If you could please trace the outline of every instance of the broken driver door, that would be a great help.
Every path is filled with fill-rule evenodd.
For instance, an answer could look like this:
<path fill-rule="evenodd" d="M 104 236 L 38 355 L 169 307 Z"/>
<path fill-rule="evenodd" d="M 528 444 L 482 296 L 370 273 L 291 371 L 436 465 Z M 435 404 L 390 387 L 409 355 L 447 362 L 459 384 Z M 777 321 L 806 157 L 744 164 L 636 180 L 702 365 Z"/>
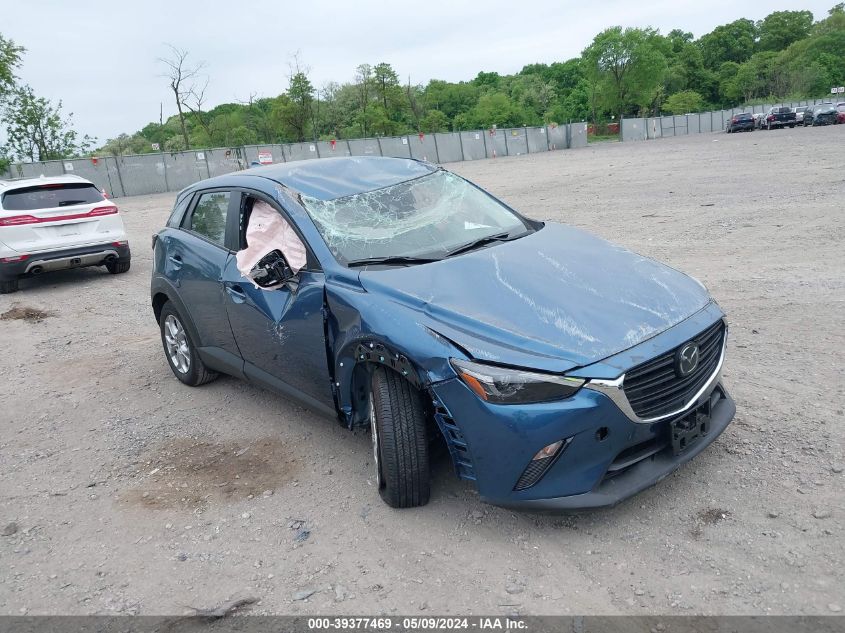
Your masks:
<path fill-rule="evenodd" d="M 334 412 L 334 407 L 325 345 L 323 315 L 324 274 L 279 207 L 259 194 L 242 193 L 238 225 L 230 224 L 229 229 L 237 233 L 236 241 L 239 245 L 237 257 L 230 257 L 223 275 L 224 291 L 228 315 L 234 337 L 244 361 L 244 373 L 250 380 L 265 384 L 299 399 L 312 408 Z"/>

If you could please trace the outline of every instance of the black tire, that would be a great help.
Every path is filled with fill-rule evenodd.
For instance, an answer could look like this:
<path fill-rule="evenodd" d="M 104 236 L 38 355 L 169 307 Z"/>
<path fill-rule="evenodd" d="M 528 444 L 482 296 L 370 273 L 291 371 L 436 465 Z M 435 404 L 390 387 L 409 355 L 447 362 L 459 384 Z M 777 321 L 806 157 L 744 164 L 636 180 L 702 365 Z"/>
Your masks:
<path fill-rule="evenodd" d="M 159 321 L 161 337 L 166 359 L 175 376 L 183 383 L 190 386 L 198 386 L 210 382 L 218 377 L 217 373 L 206 368 L 196 351 L 196 347 L 188 330 L 184 325 L 184 320 L 172 303 L 166 302 L 162 308 Z M 178 344 L 184 343 L 184 350 L 175 355 L 177 360 L 171 357 L 171 345 L 168 341 L 168 333 L 173 341 Z M 179 335 L 170 329 L 171 325 L 174 321 L 180 328 Z"/>
<path fill-rule="evenodd" d="M 371 395 L 371 431 L 373 435 L 374 457 L 380 496 L 390 507 L 405 508 L 426 505 L 430 496 L 430 471 L 425 409 L 421 394 L 405 379 L 398 373 L 378 366 L 373 372 Z"/>
<path fill-rule="evenodd" d="M 6 281 L 0 281 L 0 294 L 10 294 L 19 291 L 19 284 L 18 279 L 13 279 Z"/>
<path fill-rule="evenodd" d="M 114 274 L 120 274 L 128 272 L 130 270 L 131 260 L 127 260 L 123 261 L 114 261 L 106 263 L 106 267 L 109 273 Z"/>

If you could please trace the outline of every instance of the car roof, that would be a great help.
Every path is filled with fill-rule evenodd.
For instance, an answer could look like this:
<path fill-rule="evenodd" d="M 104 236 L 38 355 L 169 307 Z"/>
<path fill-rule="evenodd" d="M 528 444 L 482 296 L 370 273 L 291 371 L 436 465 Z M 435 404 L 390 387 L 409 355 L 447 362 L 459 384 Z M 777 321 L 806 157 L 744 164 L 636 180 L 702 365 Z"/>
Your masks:
<path fill-rule="evenodd" d="M 4 180 L 0 180 L 0 192 L 7 192 L 16 189 L 31 187 L 50 184 L 89 184 L 94 185 L 90 181 L 79 176 L 75 175 L 64 175 L 60 176 L 42 176 L 35 178 L 23 178 Z"/>
<path fill-rule="evenodd" d="M 368 156 L 352 156 L 294 161 L 252 168 L 231 174 L 263 177 L 276 182 L 303 195 L 322 200 L 329 200 L 383 188 L 389 186 L 424 176 L 437 170 L 437 166 L 429 163 L 412 159 Z"/>

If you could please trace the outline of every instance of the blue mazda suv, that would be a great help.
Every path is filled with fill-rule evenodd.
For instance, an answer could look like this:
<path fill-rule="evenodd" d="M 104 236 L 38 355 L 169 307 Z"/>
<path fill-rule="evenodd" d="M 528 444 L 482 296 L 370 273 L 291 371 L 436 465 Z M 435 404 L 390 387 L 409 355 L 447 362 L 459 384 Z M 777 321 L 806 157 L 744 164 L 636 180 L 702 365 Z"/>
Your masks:
<path fill-rule="evenodd" d="M 728 330 L 723 312 L 700 282 L 662 264 L 568 226 L 529 219 L 470 182 L 438 166 L 410 159 L 347 157 L 269 165 L 201 181 L 180 192 L 166 226 L 155 235 L 151 298 L 167 361 L 178 380 L 195 387 L 225 373 L 281 393 L 351 428 L 370 427 L 378 491 L 391 507 L 424 505 L 430 497 L 430 453 L 437 443 L 446 445 L 458 477 L 473 481 L 484 501 L 536 511 L 611 506 L 658 482 L 707 447 L 731 422 L 736 409 L 721 380 Z"/>

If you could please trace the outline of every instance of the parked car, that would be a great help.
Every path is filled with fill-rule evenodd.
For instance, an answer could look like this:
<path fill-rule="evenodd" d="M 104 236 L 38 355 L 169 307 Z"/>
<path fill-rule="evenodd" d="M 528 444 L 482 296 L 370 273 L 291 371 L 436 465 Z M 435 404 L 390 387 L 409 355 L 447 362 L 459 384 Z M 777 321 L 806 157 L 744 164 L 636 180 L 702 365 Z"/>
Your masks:
<path fill-rule="evenodd" d="M 732 116 L 728 121 L 726 125 L 726 133 L 730 133 L 738 131 L 753 131 L 754 127 L 754 119 L 752 113 L 740 113 Z"/>
<path fill-rule="evenodd" d="M 20 278 L 61 269 L 91 266 L 104 266 L 111 274 L 126 273 L 130 268 L 131 254 L 123 223 L 117 206 L 105 198 L 93 183 L 76 175 L 56 176 L 0 181 L 0 294 L 18 291 Z"/>
<path fill-rule="evenodd" d="M 838 112 L 836 108 L 831 104 L 821 104 L 815 106 L 805 114 L 803 124 L 805 126 L 816 126 L 836 124 Z"/>
<path fill-rule="evenodd" d="M 794 111 L 796 115 L 796 124 L 800 125 L 803 124 L 804 114 L 812 108 L 809 106 L 802 106 L 800 107 L 795 107 Z"/>
<path fill-rule="evenodd" d="M 437 166 L 405 158 L 343 157 L 271 165 L 204 180 L 180 192 L 166 226 L 155 235 L 151 298 L 166 358 L 177 379 L 190 386 L 202 385 L 223 372 L 280 392 L 348 427 L 371 428 L 375 483 L 384 501 L 394 507 L 422 506 L 429 500 L 429 458 L 432 442 L 445 441 L 458 476 L 474 481 L 482 498 L 497 505 L 555 509 L 612 505 L 658 482 L 711 444 L 733 418 L 736 408 L 720 378 L 728 334 L 724 314 L 701 283 L 669 267 L 571 227 L 529 219 L 466 180 Z"/>
<path fill-rule="evenodd" d="M 755 129 L 761 129 L 765 121 L 766 113 L 753 113 L 754 125 Z"/>
<path fill-rule="evenodd" d="M 845 123 L 845 103 L 837 105 L 837 124 L 841 124 Z"/>
<path fill-rule="evenodd" d="M 787 126 L 794 128 L 796 124 L 796 113 L 789 107 L 775 107 L 770 108 L 765 118 L 765 129 L 769 130 Z"/>

